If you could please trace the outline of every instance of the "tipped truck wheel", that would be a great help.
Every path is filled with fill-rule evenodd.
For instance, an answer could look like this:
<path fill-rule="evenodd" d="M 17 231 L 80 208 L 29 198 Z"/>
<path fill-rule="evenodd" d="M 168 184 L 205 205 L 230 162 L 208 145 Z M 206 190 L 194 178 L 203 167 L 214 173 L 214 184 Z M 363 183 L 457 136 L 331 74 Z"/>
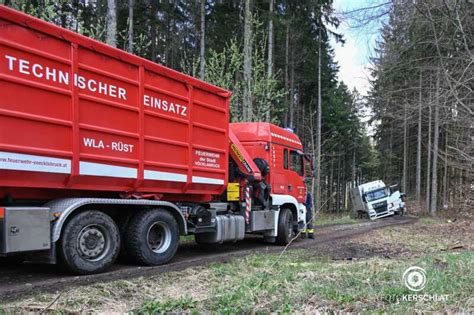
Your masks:
<path fill-rule="evenodd" d="M 291 241 L 293 234 L 293 215 L 290 209 L 286 208 L 281 208 L 278 223 L 278 233 L 276 239 L 276 244 L 281 245 L 286 245 Z"/>
<path fill-rule="evenodd" d="M 112 218 L 103 212 L 90 210 L 80 213 L 72 218 L 63 229 L 62 235 L 60 241 L 59 251 L 60 257 L 66 267 L 71 271 L 80 274 L 90 274 L 103 272 L 107 269 L 115 262 L 120 250 L 120 237 L 119 230 Z"/>
<path fill-rule="evenodd" d="M 130 221 L 126 233 L 126 241 L 125 239 L 126 252 L 138 263 L 151 266 L 165 264 L 173 258 L 178 248 L 179 242 L 179 229 L 178 224 L 172 214 L 163 209 L 156 209 L 152 210 L 146 210 L 138 212 Z"/>

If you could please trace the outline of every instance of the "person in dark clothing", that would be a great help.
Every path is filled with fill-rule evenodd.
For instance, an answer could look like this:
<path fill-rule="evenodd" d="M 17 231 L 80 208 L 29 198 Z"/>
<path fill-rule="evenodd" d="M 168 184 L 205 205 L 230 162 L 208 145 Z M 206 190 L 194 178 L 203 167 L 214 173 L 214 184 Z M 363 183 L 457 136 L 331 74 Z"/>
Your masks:
<path fill-rule="evenodd" d="M 305 207 L 306 205 L 306 227 L 302 232 L 303 238 L 309 237 L 308 238 L 312 239 L 316 238 L 314 236 L 313 215 L 313 200 L 312 195 L 309 191 L 306 196 Z"/>

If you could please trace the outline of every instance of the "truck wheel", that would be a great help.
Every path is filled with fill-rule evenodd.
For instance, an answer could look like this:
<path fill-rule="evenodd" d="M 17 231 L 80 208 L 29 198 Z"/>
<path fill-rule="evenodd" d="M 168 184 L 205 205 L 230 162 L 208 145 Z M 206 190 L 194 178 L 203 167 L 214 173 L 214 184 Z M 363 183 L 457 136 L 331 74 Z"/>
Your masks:
<path fill-rule="evenodd" d="M 99 273 L 104 271 L 112 265 L 118 256 L 120 248 L 120 236 L 118 227 L 112 219 L 106 213 L 91 210 L 83 212 L 77 215 L 70 220 L 63 229 L 63 233 L 60 242 L 60 246 L 59 250 L 61 258 L 69 270 L 79 274 L 86 274 Z"/>
<path fill-rule="evenodd" d="M 291 241 L 293 233 L 293 215 L 289 208 L 282 208 L 280 212 L 278 223 L 278 233 L 276 239 L 276 244 L 281 245 L 286 245 Z"/>
<path fill-rule="evenodd" d="M 126 234 L 126 242 L 125 244 L 127 253 L 137 262 L 144 265 L 160 265 L 166 263 L 172 259 L 178 249 L 179 241 L 179 229 L 178 224 L 173 216 L 168 211 L 161 209 L 155 209 L 153 210 L 147 210 L 139 212 L 132 218 L 128 226 Z"/>

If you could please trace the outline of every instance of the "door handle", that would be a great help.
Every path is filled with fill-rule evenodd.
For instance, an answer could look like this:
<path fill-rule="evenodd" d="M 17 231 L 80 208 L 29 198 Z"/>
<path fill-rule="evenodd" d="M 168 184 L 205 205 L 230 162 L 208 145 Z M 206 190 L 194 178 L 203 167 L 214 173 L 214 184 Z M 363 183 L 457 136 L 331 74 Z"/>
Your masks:
<path fill-rule="evenodd" d="M 288 185 L 288 190 L 291 191 L 292 191 L 292 185 Z"/>

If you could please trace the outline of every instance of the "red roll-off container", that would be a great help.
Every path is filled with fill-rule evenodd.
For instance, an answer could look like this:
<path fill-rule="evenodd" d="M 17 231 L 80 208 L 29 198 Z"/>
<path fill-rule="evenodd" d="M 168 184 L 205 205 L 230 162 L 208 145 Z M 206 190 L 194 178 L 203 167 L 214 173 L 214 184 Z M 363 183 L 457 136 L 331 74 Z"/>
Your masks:
<path fill-rule="evenodd" d="M 223 192 L 227 184 L 229 111 L 230 92 L 185 75 L 99 42 L 0 5 L 0 197 L 27 198 L 50 198 L 75 195 L 110 194 L 121 192 L 135 192 L 184 201 L 205 201 Z"/>

